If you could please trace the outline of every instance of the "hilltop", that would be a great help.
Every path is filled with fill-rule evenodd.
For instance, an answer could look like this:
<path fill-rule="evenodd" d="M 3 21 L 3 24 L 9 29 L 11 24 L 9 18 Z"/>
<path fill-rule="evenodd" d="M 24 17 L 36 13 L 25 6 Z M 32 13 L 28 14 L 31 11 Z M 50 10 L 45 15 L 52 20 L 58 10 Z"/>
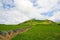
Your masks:
<path fill-rule="evenodd" d="M 56 24 L 56 23 L 50 20 L 39 20 L 31 19 L 33 20 L 29 20 L 23 23 L 21 23 L 21 24 L 28 25 L 32 25 L 43 24 Z M 19 25 L 20 25 L 20 24 L 19 24 Z"/>

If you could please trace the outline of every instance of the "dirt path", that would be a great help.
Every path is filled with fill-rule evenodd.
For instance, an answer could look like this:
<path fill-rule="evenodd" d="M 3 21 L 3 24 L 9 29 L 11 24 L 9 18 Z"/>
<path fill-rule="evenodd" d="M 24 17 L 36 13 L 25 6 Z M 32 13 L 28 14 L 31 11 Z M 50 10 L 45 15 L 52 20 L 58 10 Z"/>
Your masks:
<path fill-rule="evenodd" d="M 27 27 L 25 28 L 19 29 L 6 31 L 0 31 L 0 40 L 10 40 L 15 36 L 19 34 L 23 33 L 29 30 L 30 28 L 31 30 L 31 27 Z"/>

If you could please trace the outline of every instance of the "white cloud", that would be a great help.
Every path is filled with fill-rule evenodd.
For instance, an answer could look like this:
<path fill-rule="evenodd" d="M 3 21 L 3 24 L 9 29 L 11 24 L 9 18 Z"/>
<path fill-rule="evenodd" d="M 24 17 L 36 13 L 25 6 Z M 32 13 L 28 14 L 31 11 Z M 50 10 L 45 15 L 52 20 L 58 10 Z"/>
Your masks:
<path fill-rule="evenodd" d="M 53 21 L 56 22 L 56 21 L 59 22 L 60 20 L 60 11 L 56 11 L 58 12 L 55 12 L 53 16 L 50 18 L 48 19 Z"/>
<path fill-rule="evenodd" d="M 55 11 L 57 11 L 60 8 L 58 7 L 57 2 L 58 2 L 58 0 L 39 0 L 37 2 L 34 2 L 38 4 L 38 7 L 35 8 L 33 5 L 33 3 L 30 2 L 29 0 L 15 0 L 14 4 L 15 4 L 15 7 L 14 8 L 11 8 L 9 10 L 5 10 L 1 6 L 4 6 L 0 3 L 0 24 L 4 23 L 3 24 L 18 24 L 18 23 L 21 23 L 25 21 L 35 18 L 34 19 L 37 19 L 37 20 L 44 20 L 44 19 L 49 19 L 55 21 L 57 17 L 59 21 L 60 20 L 59 18 L 60 14 L 59 14 L 60 12 L 57 12 L 57 13 Z M 54 10 L 55 13 L 54 14 L 52 17 L 44 16 L 40 14 L 44 12 L 48 12 L 48 11 Z M 6 0 L 7 2 L 8 0 Z M 1 2 L 1 1 L 0 1 Z M 56 9 L 57 9 L 57 10 Z"/>

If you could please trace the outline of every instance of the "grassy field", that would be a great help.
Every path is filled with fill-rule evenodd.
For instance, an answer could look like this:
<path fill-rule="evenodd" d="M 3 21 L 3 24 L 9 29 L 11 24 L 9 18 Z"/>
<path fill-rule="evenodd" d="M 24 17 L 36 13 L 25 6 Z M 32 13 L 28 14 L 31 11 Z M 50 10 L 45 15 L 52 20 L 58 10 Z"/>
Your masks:
<path fill-rule="evenodd" d="M 20 34 L 19 34 L 13 38 L 11 39 L 14 40 L 60 40 L 60 25 L 57 24 L 51 21 L 41 21 L 37 20 L 39 21 L 34 20 L 30 20 L 30 21 L 25 22 L 21 24 L 17 25 L 13 26 L 15 25 L 0 25 L 0 31 L 11 30 L 15 29 L 22 28 L 30 26 L 33 26 L 31 27 L 33 28 L 28 31 L 24 33 Z M 46 23 L 46 24 L 45 25 L 45 23 Z M 47 25 L 47 23 L 48 23 L 48 24 Z"/>

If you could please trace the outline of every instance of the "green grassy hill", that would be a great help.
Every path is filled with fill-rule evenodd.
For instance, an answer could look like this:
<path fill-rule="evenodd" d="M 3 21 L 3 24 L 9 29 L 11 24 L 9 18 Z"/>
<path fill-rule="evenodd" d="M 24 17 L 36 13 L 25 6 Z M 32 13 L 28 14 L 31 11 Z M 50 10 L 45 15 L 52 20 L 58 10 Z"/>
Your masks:
<path fill-rule="evenodd" d="M 33 26 L 39 24 L 47 24 L 45 25 L 50 24 L 56 24 L 52 21 L 48 20 L 36 20 L 32 19 L 32 20 L 27 21 L 23 23 L 16 25 L 8 25 L 0 24 L 0 31 L 9 30 L 18 29 L 19 28 L 23 28 L 29 26 Z"/>
<path fill-rule="evenodd" d="M 57 24 L 55 22 L 48 20 L 36 20 L 32 19 L 32 20 L 27 21 L 21 24 L 29 25 L 33 25 L 42 24 L 47 24 L 45 25 L 50 24 Z"/>
<path fill-rule="evenodd" d="M 16 25 L 0 25 L 0 31 L 11 30 L 15 29 L 22 28 L 30 26 L 32 26 L 32 29 L 22 34 L 20 34 L 14 37 L 12 40 L 60 40 L 60 25 L 59 25 L 52 21 L 48 20 L 36 20 L 32 19 L 32 20 L 27 21 L 23 23 Z"/>

